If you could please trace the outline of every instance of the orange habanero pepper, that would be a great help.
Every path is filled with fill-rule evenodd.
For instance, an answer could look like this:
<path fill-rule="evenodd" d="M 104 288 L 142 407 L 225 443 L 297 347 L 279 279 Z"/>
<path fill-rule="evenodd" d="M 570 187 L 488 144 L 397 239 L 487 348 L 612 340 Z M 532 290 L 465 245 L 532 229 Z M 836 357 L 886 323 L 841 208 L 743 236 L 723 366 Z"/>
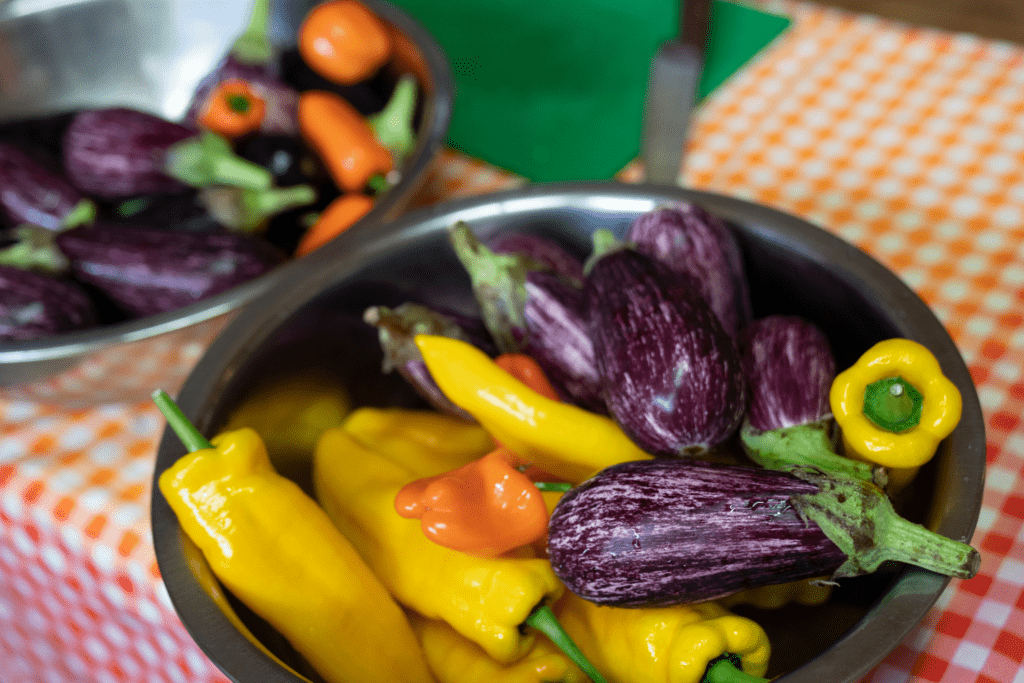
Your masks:
<path fill-rule="evenodd" d="M 348 229 L 373 208 L 374 200 L 367 195 L 359 193 L 347 193 L 333 200 L 317 218 L 315 222 L 304 233 L 295 250 L 294 255 L 301 256 L 313 251 Z"/>
<path fill-rule="evenodd" d="M 427 538 L 447 548 L 485 557 L 495 557 L 542 539 L 547 530 L 548 511 L 541 493 L 528 477 L 515 467 L 513 454 L 501 447 L 481 458 L 444 474 L 415 480 L 401 488 L 395 499 L 395 510 L 403 517 L 420 519 L 422 529 Z"/>
<path fill-rule="evenodd" d="M 300 94 L 298 102 L 298 119 L 301 135 L 319 155 L 339 189 L 350 192 L 362 191 L 375 174 L 386 174 L 393 170 L 393 156 L 376 138 L 370 125 L 358 110 L 341 96 L 326 91 L 310 90 Z"/>
<path fill-rule="evenodd" d="M 379 69 L 390 57 L 392 50 L 392 36 L 386 25 L 364 6 L 355 0 L 330 0 L 314 7 L 307 15 L 298 31 L 298 46 L 301 57 L 318 74 L 338 84 L 350 85 L 366 79 Z"/>
<path fill-rule="evenodd" d="M 241 79 L 228 79 L 218 84 L 209 96 L 199 117 L 200 126 L 226 138 L 233 139 L 254 131 L 259 128 L 266 114 L 266 103 L 256 92 L 249 83 Z"/>

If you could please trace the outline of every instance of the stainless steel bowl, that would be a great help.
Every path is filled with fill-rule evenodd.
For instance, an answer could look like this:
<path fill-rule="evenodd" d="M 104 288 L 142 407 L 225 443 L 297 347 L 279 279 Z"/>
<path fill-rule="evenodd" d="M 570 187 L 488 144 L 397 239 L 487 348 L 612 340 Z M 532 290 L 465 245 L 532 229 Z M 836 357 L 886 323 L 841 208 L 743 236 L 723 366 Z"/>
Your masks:
<path fill-rule="evenodd" d="M 84 108 L 123 105 L 174 118 L 182 116 L 197 82 L 216 65 L 246 22 L 250 3 L 246 0 L 6 0 L 0 3 L 0 122 Z M 316 270 L 344 255 L 344 245 L 330 244 L 310 255 L 290 262 L 239 287 L 181 309 L 128 322 L 39 340 L 0 344 L 0 393 L 74 408 L 112 402 L 144 401 L 155 383 L 175 392 L 211 340 L 244 304 L 294 278 L 308 268 Z M 401 170 L 401 179 L 353 229 L 359 231 L 399 215 L 422 184 L 429 165 L 442 146 L 450 119 L 454 87 L 448 60 L 429 34 L 405 14 L 381 0 L 363 0 L 367 6 L 409 39 L 412 48 L 396 60 L 396 67 L 418 74 L 424 98 L 417 146 Z M 297 28 L 316 0 L 282 0 L 272 3 L 271 36 L 281 46 L 294 45 Z"/>
<path fill-rule="evenodd" d="M 232 413 L 269 380 L 268 367 L 287 377 L 311 373 L 344 381 L 355 404 L 388 405 L 415 400 L 399 378 L 379 373 L 380 354 L 374 334 L 358 318 L 368 304 L 395 305 L 410 296 L 470 312 L 473 305 L 467 277 L 447 244 L 445 228 L 463 219 L 484 237 L 506 230 L 526 230 L 550 236 L 582 256 L 589 252 L 589 234 L 596 228 L 609 228 L 621 236 L 632 218 L 666 201 L 694 201 L 733 223 L 744 251 L 756 315 L 779 313 L 799 314 L 817 323 L 831 338 L 840 368 L 849 366 L 875 341 L 897 336 L 918 340 L 932 350 L 964 398 L 962 422 L 896 502 L 904 515 L 954 539 L 969 541 L 980 510 L 985 466 L 983 418 L 969 373 L 952 340 L 926 305 L 891 272 L 852 245 L 798 218 L 744 201 L 695 191 L 616 184 L 570 184 L 538 186 L 441 205 L 411 213 L 374 233 L 342 235 L 336 259 L 290 273 L 287 283 L 243 312 L 211 346 L 181 390 L 178 401 L 187 416 L 209 437 L 223 428 Z M 903 565 L 843 582 L 829 603 L 818 607 L 790 606 L 773 612 L 736 608 L 764 625 L 774 645 L 771 675 L 785 674 L 778 683 L 854 683 L 890 652 L 925 615 L 949 581 L 946 577 Z M 153 537 L 160 571 L 178 615 L 199 646 L 231 679 L 243 683 L 295 683 L 296 678 L 276 664 L 232 626 L 201 586 L 195 568 L 208 569 L 156 487 L 156 478 L 184 453 L 174 433 L 164 432 L 155 466 L 152 505 Z M 302 670 L 301 662 L 266 624 L 247 614 L 248 628 L 284 660 Z M 308 453 L 303 453 L 287 474 L 308 485 Z"/>

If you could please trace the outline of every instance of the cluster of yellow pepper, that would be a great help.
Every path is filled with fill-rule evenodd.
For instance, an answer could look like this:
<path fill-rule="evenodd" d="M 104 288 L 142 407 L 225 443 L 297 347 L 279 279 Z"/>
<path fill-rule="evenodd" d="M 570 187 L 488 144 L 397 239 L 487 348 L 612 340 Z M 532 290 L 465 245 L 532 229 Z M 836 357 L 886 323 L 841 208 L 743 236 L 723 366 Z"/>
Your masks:
<path fill-rule="evenodd" d="M 593 605 L 567 592 L 553 573 L 540 544 L 528 544 L 493 558 L 458 551 L 429 540 L 417 522 L 397 514 L 395 500 L 405 485 L 476 462 L 499 443 L 558 478 L 576 484 L 613 463 L 652 457 L 638 449 L 611 420 L 536 393 L 469 344 L 442 337 L 421 336 L 416 339 L 429 371 L 447 396 L 477 419 L 475 424 L 429 411 L 359 408 L 322 433 L 314 447 L 313 470 L 316 501 L 274 469 L 261 438 L 249 427 L 223 433 L 210 444 L 195 441 L 186 455 L 160 476 L 159 487 L 219 581 L 285 637 L 327 681 L 416 681 L 576 682 L 589 678 L 572 659 L 526 624 L 538 606 L 550 606 L 573 643 L 608 680 L 701 683 L 710 664 L 726 655 L 751 677 L 765 674 L 771 649 L 764 631 L 754 622 L 713 603 L 652 609 L 626 609 Z M 948 387 L 933 385 L 941 377 L 912 346 L 886 347 L 905 361 L 912 382 L 940 400 L 926 400 L 917 438 L 934 448 L 959 406 Z M 773 608 L 791 600 L 812 604 L 827 600 L 828 589 L 801 582 L 734 596 L 729 604 L 744 600 Z M 833 386 L 833 410 L 861 386 L 883 379 L 867 354 Z M 844 425 L 848 453 L 870 458 L 875 451 L 856 447 L 870 426 Z M 549 510 L 560 493 L 543 494 Z"/>

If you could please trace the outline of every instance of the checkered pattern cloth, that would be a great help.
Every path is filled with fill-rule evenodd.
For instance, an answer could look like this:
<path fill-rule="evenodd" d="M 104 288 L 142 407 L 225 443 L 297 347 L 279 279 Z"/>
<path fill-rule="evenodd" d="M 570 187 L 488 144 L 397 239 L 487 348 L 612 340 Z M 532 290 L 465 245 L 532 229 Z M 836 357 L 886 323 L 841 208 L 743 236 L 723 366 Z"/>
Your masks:
<path fill-rule="evenodd" d="M 1024 429 L 1021 425 L 1024 392 L 1024 47 L 924 29 L 793 2 L 762 2 L 760 7 L 794 17 L 794 27 L 700 106 L 686 158 L 686 184 L 767 204 L 803 217 L 852 242 L 891 268 L 931 306 L 954 338 L 974 377 L 986 419 L 988 472 L 982 512 L 972 544 L 984 555 L 980 574 L 970 581 L 953 581 L 924 620 L 862 683 L 1024 683 L 1024 484 Z M 148 517 L 151 472 L 162 420 L 152 405 L 108 406 L 72 413 L 11 397 L 0 399 L 0 679 L 9 683 L 126 681 L 210 683 L 227 681 L 196 647 L 175 615 L 155 564 Z M 450 151 L 443 154 L 416 203 L 422 204 L 522 185 L 522 179 Z M 631 164 L 619 177 L 626 182 L 643 177 L 639 164 Z"/>

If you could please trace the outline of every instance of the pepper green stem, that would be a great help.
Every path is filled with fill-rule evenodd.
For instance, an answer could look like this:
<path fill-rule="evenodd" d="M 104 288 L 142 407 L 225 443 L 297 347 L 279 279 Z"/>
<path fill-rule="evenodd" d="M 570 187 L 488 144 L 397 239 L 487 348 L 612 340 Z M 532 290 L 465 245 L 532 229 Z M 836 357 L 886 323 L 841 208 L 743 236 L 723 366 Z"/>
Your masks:
<path fill-rule="evenodd" d="M 188 419 L 173 400 L 165 391 L 158 389 L 152 393 L 152 399 L 167 420 L 168 424 L 185 446 L 190 453 L 200 450 L 212 448 L 212 444 L 204 437 Z"/>
<path fill-rule="evenodd" d="M 83 198 L 64 216 L 59 227 L 59 231 L 67 230 L 81 225 L 90 224 L 96 220 L 97 210 L 95 203 L 91 200 L 87 198 Z"/>
<path fill-rule="evenodd" d="M 273 48 L 268 38 L 269 18 L 269 0 L 254 0 L 246 30 L 237 38 L 232 47 L 230 53 L 238 61 L 246 64 L 261 65 L 268 64 L 273 57 Z"/>
<path fill-rule="evenodd" d="M 55 274 L 67 271 L 70 261 L 60 250 L 55 243 L 56 232 L 33 224 L 24 224 L 14 229 L 15 243 L 0 250 L 0 265 Z"/>
<path fill-rule="evenodd" d="M 501 353 L 519 353 L 524 349 L 528 333 L 525 312 L 527 298 L 526 281 L 527 273 L 537 267 L 532 260 L 515 254 L 497 254 L 478 240 L 467 223 L 460 221 L 448 228 L 448 237 L 456 255 L 469 274 L 475 299 L 480 307 L 483 321 Z"/>
<path fill-rule="evenodd" d="M 766 683 L 769 679 L 746 673 L 728 658 L 722 658 L 711 663 L 701 683 Z"/>
<path fill-rule="evenodd" d="M 307 185 L 299 185 L 290 187 L 256 190 L 241 188 L 215 186 L 200 190 L 200 200 L 209 213 L 220 223 L 233 231 L 251 233 L 259 231 L 270 218 L 284 211 L 313 203 L 317 197 L 315 189 Z"/>
<path fill-rule="evenodd" d="M 235 155 L 228 141 L 209 131 L 205 131 L 169 147 L 164 160 L 164 171 L 167 175 L 193 187 L 204 187 L 215 184 L 225 185 L 263 191 L 273 186 L 273 177 L 269 170 Z"/>
<path fill-rule="evenodd" d="M 388 102 L 380 112 L 366 118 L 378 141 L 398 158 L 403 157 L 413 150 L 415 143 L 415 136 L 412 126 L 417 100 L 417 82 L 413 74 L 404 74 L 399 79 Z"/>
<path fill-rule="evenodd" d="M 795 426 L 763 431 L 758 431 L 751 426 L 749 420 L 745 420 L 740 433 L 744 449 L 750 459 L 767 469 L 790 471 L 804 467 L 816 468 L 826 472 L 835 472 L 874 483 L 883 489 L 888 482 L 888 477 L 885 469 L 876 465 L 851 459 L 835 453 L 829 433 L 829 420 L 822 420 Z"/>
<path fill-rule="evenodd" d="M 914 428 L 919 424 L 923 405 L 923 397 L 915 387 L 901 377 L 892 377 L 880 380 L 867 386 L 864 394 L 863 413 L 874 424 L 891 432 L 898 433 Z"/>
<path fill-rule="evenodd" d="M 534 609 L 523 623 L 543 633 L 595 683 L 608 683 L 605 679 L 589 661 L 584 654 L 565 631 L 549 606 L 543 604 Z"/>
<path fill-rule="evenodd" d="M 563 482 L 535 482 L 534 484 L 540 491 L 563 492 L 569 491 L 573 486 L 572 484 Z"/>
<path fill-rule="evenodd" d="M 367 182 L 367 184 L 374 194 L 381 194 L 390 189 L 392 185 L 388 180 L 385 174 L 378 173 L 371 176 Z"/>
<path fill-rule="evenodd" d="M 891 560 L 911 564 L 945 575 L 965 579 L 972 578 L 980 568 L 980 554 L 971 546 L 948 538 L 903 518 L 896 513 L 888 496 L 874 484 L 848 476 L 809 469 L 792 471 L 795 475 L 816 485 L 818 493 L 794 496 L 791 500 L 802 516 L 819 526 L 823 533 L 847 555 L 848 559 L 833 575 L 833 579 L 875 572 L 883 562 Z"/>

